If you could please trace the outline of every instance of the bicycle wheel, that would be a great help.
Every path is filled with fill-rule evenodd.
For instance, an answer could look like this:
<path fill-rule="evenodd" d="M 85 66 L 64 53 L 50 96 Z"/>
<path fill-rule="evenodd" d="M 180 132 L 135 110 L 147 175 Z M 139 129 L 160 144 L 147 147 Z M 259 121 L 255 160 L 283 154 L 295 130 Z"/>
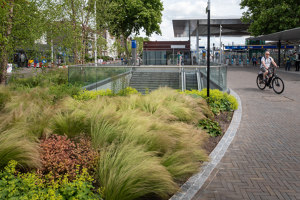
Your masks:
<path fill-rule="evenodd" d="M 272 82 L 272 86 L 275 93 L 280 94 L 284 91 L 284 83 L 281 78 L 277 77 L 275 77 Z"/>
<path fill-rule="evenodd" d="M 263 80 L 263 75 L 261 74 L 260 73 L 257 77 L 257 78 L 256 82 L 259 89 L 264 90 L 266 87 L 266 85 L 264 81 Z"/>

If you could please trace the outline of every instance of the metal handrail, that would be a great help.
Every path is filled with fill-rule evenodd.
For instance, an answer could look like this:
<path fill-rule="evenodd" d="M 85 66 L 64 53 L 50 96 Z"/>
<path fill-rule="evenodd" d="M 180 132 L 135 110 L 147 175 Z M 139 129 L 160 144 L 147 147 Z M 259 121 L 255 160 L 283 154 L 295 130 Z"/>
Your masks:
<path fill-rule="evenodd" d="M 176 68 L 181 69 L 182 67 L 183 66 L 179 66 L 173 65 L 175 66 L 167 65 L 146 65 L 136 66 L 118 65 L 99 65 L 95 66 L 95 64 L 91 65 L 71 65 L 67 67 L 86 67 L 103 68 L 133 68 L 131 67 L 138 68 Z M 207 66 L 201 66 L 185 65 L 184 68 L 188 68 L 192 69 L 199 68 L 207 68 Z M 220 65 L 216 66 L 210 66 L 210 68 L 216 68 L 225 67 L 225 65 Z"/>

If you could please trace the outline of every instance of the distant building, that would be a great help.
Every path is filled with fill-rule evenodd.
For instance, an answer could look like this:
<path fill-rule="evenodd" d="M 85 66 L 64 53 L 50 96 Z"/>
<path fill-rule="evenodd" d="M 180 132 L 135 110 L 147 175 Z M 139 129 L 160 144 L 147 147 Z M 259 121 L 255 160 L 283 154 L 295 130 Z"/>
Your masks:
<path fill-rule="evenodd" d="M 177 52 L 180 51 L 183 56 L 183 61 L 185 65 L 191 65 L 191 54 L 190 41 L 147 41 L 143 43 L 143 64 L 146 65 L 177 65 Z"/>

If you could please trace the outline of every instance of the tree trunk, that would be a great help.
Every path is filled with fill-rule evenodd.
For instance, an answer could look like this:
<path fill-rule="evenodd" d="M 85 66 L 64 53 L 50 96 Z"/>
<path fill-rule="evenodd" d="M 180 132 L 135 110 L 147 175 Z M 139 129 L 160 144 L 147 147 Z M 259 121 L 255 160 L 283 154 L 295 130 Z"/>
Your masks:
<path fill-rule="evenodd" d="M 73 30 L 75 35 L 73 36 L 75 36 L 74 40 L 75 38 L 74 49 L 73 47 L 74 61 L 76 65 L 78 63 L 77 50 L 77 36 L 76 32 L 77 26 L 76 19 L 76 15 L 74 3 L 74 0 L 71 1 L 72 16 Z"/>
<path fill-rule="evenodd" d="M 4 44 L 1 49 L 2 53 L 1 54 L 1 65 L 0 78 L 0 82 L 3 86 L 6 82 L 7 66 L 8 62 L 8 53 L 6 44 Z M 9 13 L 7 19 L 8 24 L 5 33 L 4 37 L 8 39 L 8 42 L 11 34 L 12 29 L 12 25 L 14 13 L 14 0 L 10 0 L 9 2 L 10 10 L 9 8 Z"/>
<path fill-rule="evenodd" d="M 125 49 L 126 58 L 128 59 L 130 57 L 129 52 L 127 41 L 128 37 L 123 36 L 123 40 Z"/>
<path fill-rule="evenodd" d="M 81 60 L 82 58 L 81 64 L 84 64 L 85 62 L 85 55 L 86 41 L 86 35 L 85 37 L 86 33 L 85 26 L 86 25 L 82 24 L 82 37 L 81 35 L 82 40 L 81 38 L 82 43 L 81 56 Z"/>
<path fill-rule="evenodd" d="M 1 82 L 1 85 L 5 85 L 6 81 L 7 70 L 8 58 L 7 53 L 5 49 L 6 48 L 2 48 L 1 63 L 1 74 L 0 72 L 1 76 L 0 78 Z"/>

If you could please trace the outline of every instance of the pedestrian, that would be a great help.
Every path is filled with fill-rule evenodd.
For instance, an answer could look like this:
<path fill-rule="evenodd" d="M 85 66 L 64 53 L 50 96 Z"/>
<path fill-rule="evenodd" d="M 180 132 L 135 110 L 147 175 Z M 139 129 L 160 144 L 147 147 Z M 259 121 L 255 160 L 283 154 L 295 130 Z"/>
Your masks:
<path fill-rule="evenodd" d="M 255 56 L 253 56 L 252 59 L 253 66 L 255 66 L 256 68 L 257 64 L 257 60 Z"/>
<path fill-rule="evenodd" d="M 290 71 L 291 63 L 291 57 L 292 56 L 288 55 L 287 54 L 286 61 L 285 71 Z"/>
<path fill-rule="evenodd" d="M 262 56 L 259 56 L 260 66 L 261 64 L 261 62 Z"/>
<path fill-rule="evenodd" d="M 181 61 L 182 57 L 180 51 L 178 51 L 177 54 L 177 66 L 181 66 Z"/>
<path fill-rule="evenodd" d="M 295 61 L 296 71 L 299 71 L 300 65 L 300 54 L 298 53 L 297 55 L 297 52 L 295 52 L 296 56 Z"/>
<path fill-rule="evenodd" d="M 34 61 L 34 68 L 36 68 L 38 63 L 39 63 L 39 62 L 38 58 L 35 58 Z"/>

